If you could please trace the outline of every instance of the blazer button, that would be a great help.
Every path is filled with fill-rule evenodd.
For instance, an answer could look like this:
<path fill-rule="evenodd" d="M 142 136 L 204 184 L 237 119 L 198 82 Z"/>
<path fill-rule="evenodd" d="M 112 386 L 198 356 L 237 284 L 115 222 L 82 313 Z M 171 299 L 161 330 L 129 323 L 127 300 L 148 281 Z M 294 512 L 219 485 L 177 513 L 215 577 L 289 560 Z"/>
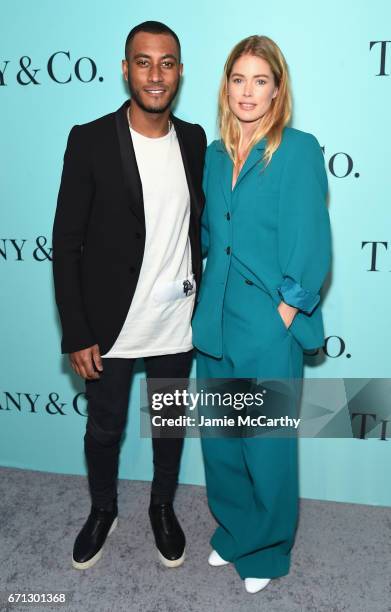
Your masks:
<path fill-rule="evenodd" d="M 226 219 L 229 221 L 231 217 L 230 218 L 230 214 L 228 211 L 225 215 Z"/>
<path fill-rule="evenodd" d="M 228 256 L 231 252 L 231 247 L 229 246 L 225 249 L 227 254 Z"/>
<path fill-rule="evenodd" d="M 245 283 L 249 285 L 253 285 L 254 284 L 251 280 L 247 279 L 245 279 Z"/>
<path fill-rule="evenodd" d="M 135 235 L 136 238 L 139 239 L 141 238 L 141 234 L 140 232 L 136 232 Z"/>
<path fill-rule="evenodd" d="M 134 273 L 135 272 L 135 268 L 134 266 L 130 266 L 129 269 L 130 273 Z"/>

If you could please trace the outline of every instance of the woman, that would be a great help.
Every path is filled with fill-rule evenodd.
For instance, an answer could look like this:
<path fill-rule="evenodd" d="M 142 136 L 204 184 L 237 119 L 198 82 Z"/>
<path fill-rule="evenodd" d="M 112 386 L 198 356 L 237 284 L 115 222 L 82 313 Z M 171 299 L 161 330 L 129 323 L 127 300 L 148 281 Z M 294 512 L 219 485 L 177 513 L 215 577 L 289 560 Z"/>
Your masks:
<path fill-rule="evenodd" d="M 193 321 L 193 343 L 197 349 L 197 377 L 204 379 L 229 378 L 301 378 L 303 370 L 303 349 L 318 349 L 325 343 L 319 292 L 330 266 L 330 225 L 326 206 L 327 180 L 322 152 L 316 138 L 310 134 L 286 126 L 292 113 L 287 64 L 278 46 L 266 36 L 251 36 L 237 44 L 227 59 L 219 95 L 219 118 L 221 139 L 211 143 L 207 150 L 204 183 L 206 202 L 202 220 L 202 242 L 207 261 Z M 210 542 L 213 548 L 208 562 L 215 566 L 232 562 L 249 592 L 255 593 L 265 587 L 271 579 L 288 574 L 297 521 L 298 493 L 296 437 L 201 437 L 209 507 L 219 524 Z"/>

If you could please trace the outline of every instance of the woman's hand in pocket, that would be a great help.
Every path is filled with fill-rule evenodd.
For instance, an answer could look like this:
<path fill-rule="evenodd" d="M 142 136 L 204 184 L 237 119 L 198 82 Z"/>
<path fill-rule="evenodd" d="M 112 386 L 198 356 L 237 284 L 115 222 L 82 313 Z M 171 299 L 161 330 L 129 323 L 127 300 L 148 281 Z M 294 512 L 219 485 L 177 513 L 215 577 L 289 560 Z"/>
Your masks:
<path fill-rule="evenodd" d="M 290 327 L 295 316 L 298 311 L 298 309 L 289 305 L 282 301 L 281 301 L 277 309 L 287 329 Z"/>

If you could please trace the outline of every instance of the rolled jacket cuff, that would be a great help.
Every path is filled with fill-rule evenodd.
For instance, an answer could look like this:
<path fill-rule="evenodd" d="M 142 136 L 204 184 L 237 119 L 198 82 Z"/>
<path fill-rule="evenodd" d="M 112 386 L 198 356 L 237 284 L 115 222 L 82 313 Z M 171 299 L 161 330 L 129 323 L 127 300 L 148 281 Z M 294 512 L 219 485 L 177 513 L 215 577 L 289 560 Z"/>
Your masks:
<path fill-rule="evenodd" d="M 277 289 L 284 302 L 309 314 L 311 313 L 318 303 L 320 299 L 320 295 L 309 291 L 301 287 L 301 285 L 289 277 L 285 277 L 282 284 Z"/>

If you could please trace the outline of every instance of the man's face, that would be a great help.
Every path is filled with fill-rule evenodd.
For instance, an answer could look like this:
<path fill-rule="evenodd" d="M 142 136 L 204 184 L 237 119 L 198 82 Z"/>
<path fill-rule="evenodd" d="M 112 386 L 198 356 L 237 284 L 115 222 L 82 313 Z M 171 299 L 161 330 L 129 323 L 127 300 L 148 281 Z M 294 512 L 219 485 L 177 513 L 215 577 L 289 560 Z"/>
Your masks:
<path fill-rule="evenodd" d="M 130 45 L 127 60 L 122 60 L 122 68 L 124 77 L 128 84 L 132 99 L 142 110 L 152 113 L 161 113 L 169 108 L 178 91 L 180 79 L 184 67 L 179 61 L 179 51 L 175 39 L 169 34 L 152 34 L 144 32 L 138 32 L 134 37 Z"/>

